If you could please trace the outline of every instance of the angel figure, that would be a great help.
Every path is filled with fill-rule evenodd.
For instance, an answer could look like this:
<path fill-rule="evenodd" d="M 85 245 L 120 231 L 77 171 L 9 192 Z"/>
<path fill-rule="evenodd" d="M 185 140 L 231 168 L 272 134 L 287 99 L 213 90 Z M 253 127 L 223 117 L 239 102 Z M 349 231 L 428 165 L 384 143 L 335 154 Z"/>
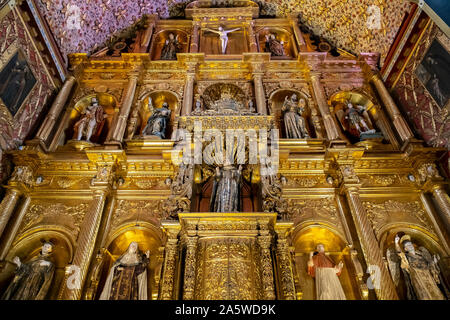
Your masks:
<path fill-rule="evenodd" d="M 222 54 L 225 54 L 228 42 L 228 34 L 235 31 L 239 30 L 241 28 L 237 28 L 228 30 L 224 30 L 222 26 L 219 26 L 218 30 L 208 29 L 210 28 L 205 28 L 206 31 L 209 31 L 218 34 L 220 38 Z"/>
<path fill-rule="evenodd" d="M 448 296 L 448 291 L 437 264 L 438 260 L 437 256 L 432 257 L 430 253 L 425 247 L 421 246 L 416 249 L 409 235 L 405 235 L 401 238 L 397 234 L 394 241 L 395 248 L 388 248 L 386 253 L 390 272 L 395 285 L 399 286 L 401 275 L 402 272 L 406 288 L 406 296 L 408 300 L 445 300 L 446 298 L 438 285 L 441 285 Z M 400 245 L 400 243 L 403 247 L 403 251 Z"/>

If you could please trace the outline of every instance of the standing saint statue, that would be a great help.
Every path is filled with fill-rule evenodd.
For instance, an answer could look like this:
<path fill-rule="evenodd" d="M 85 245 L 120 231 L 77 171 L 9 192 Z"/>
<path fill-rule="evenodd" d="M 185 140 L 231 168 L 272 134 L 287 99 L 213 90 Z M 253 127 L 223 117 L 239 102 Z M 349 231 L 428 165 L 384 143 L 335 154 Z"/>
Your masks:
<path fill-rule="evenodd" d="M 311 252 L 309 261 L 308 262 L 308 274 L 314 278 L 315 278 L 316 290 L 316 296 L 318 300 L 346 300 L 346 297 L 338 277 L 342 271 L 343 265 L 342 260 L 337 266 L 325 253 L 325 249 L 323 243 L 316 246 L 317 252 Z"/>
<path fill-rule="evenodd" d="M 148 120 L 147 123 L 142 132 L 142 136 L 156 136 L 164 139 L 166 134 L 167 124 L 170 118 L 171 111 L 168 107 L 168 103 L 164 102 L 161 108 L 154 109 L 153 113 Z M 151 103 L 151 98 L 149 98 L 149 106 Z M 153 108 L 151 106 L 151 111 Z"/>
<path fill-rule="evenodd" d="M 265 44 L 265 52 L 270 52 L 272 56 L 285 56 L 284 42 L 283 41 L 279 41 L 277 40 L 275 35 L 271 33 L 266 35 L 265 36 L 266 39 Z"/>
<path fill-rule="evenodd" d="M 3 295 L 1 300 L 42 300 L 46 297 L 54 275 L 55 268 L 54 264 L 51 260 L 51 255 L 53 247 L 51 243 L 47 242 L 43 244 L 40 254 L 26 263 L 22 263 L 19 257 L 15 257 L 13 261 L 17 266 L 16 275 Z"/>
<path fill-rule="evenodd" d="M 98 100 L 96 98 L 92 98 L 91 103 L 83 112 L 79 120 L 75 123 L 74 127 L 76 136 L 76 140 L 80 141 L 85 136 L 85 141 L 90 142 L 90 140 L 95 134 L 96 136 L 101 132 L 105 119 L 105 115 L 103 107 L 98 104 Z"/>
<path fill-rule="evenodd" d="M 400 238 L 397 234 L 394 240 L 395 246 L 395 252 L 398 257 L 397 259 L 388 248 L 387 256 L 389 264 L 389 268 L 395 285 L 399 285 L 400 275 L 399 269 L 401 269 L 405 280 L 406 292 L 406 296 L 408 300 L 445 300 L 445 297 L 438 285 L 441 285 L 448 296 L 448 290 L 438 268 L 436 256 L 432 257 L 430 253 L 425 247 L 421 246 L 416 249 L 413 244 L 409 235 L 405 235 Z M 403 246 L 403 252 L 400 246 L 401 243 Z"/>
<path fill-rule="evenodd" d="M 241 28 L 237 28 L 228 30 L 224 30 L 222 26 L 219 26 L 218 30 L 208 29 L 210 28 L 205 28 L 205 30 L 218 34 L 221 42 L 221 49 L 223 55 L 224 53 L 225 55 L 228 42 L 228 34 L 235 31 L 239 30 Z"/>
<path fill-rule="evenodd" d="M 161 52 L 161 60 L 175 60 L 177 59 L 176 55 L 181 49 L 181 45 L 178 39 L 178 35 L 176 36 L 172 33 L 170 33 L 167 40 L 166 40 Z"/>
<path fill-rule="evenodd" d="M 355 130 L 356 130 L 358 136 L 362 133 L 366 132 L 369 133 L 375 133 L 375 130 L 369 128 L 362 114 L 365 110 L 365 108 L 364 107 L 359 105 L 355 108 L 352 103 L 348 103 L 347 105 L 347 109 L 345 112 L 345 117 L 349 122 L 350 127 L 350 131 Z"/>
<path fill-rule="evenodd" d="M 242 171 L 242 167 L 240 164 L 238 168 L 232 165 L 227 165 L 223 167 L 216 167 L 216 171 L 214 179 L 212 194 L 210 202 L 210 212 L 239 212 L 240 208 L 240 188 Z"/>
<path fill-rule="evenodd" d="M 126 252 L 116 260 L 109 272 L 105 285 L 100 297 L 100 300 L 147 300 L 147 266 L 149 262 L 149 258 L 150 252 L 148 251 L 144 254 L 139 250 L 137 242 L 131 242 Z"/>
<path fill-rule="evenodd" d="M 300 101 L 297 101 L 297 95 L 293 94 L 290 99 L 286 95 L 283 105 L 282 110 L 284 113 L 284 121 L 286 136 L 286 138 L 298 139 L 309 138 L 310 136 L 307 129 L 306 124 L 306 120 L 303 115 L 306 110 L 306 103 L 304 99 L 300 99 Z"/>

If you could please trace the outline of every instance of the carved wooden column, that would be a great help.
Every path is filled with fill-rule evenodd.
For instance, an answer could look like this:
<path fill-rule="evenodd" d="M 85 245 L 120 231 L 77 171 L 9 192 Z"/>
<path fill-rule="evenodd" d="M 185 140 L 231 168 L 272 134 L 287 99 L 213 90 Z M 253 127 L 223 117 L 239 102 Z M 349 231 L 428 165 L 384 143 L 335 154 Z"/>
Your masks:
<path fill-rule="evenodd" d="M 335 140 L 341 138 L 338 130 L 337 124 L 334 120 L 330 112 L 324 90 L 320 81 L 320 74 L 316 73 L 311 73 L 311 79 L 314 93 L 320 112 L 322 116 L 326 132 L 329 140 Z"/>
<path fill-rule="evenodd" d="M 50 142 L 48 148 L 50 152 L 55 151 L 60 140 L 64 130 L 65 130 L 67 125 L 70 120 L 70 116 L 74 109 L 74 108 L 73 104 L 72 106 L 67 108 L 59 124 L 55 133 Z M 71 139 L 71 137 L 68 138 Z"/>
<path fill-rule="evenodd" d="M 276 231 L 278 236 L 276 249 L 279 273 L 280 271 L 279 278 L 280 280 L 282 297 L 279 299 L 288 300 L 296 300 L 295 286 L 295 282 L 293 274 L 290 251 L 290 247 L 288 242 L 287 235 L 292 226 L 292 223 L 288 223 L 282 224 L 278 223 L 276 226 Z"/>
<path fill-rule="evenodd" d="M 197 249 L 198 237 L 196 236 L 186 236 L 185 240 L 187 248 L 185 260 L 184 284 L 183 289 L 183 300 L 194 300 L 194 294 L 196 274 L 196 253 Z"/>
<path fill-rule="evenodd" d="M 396 149 L 399 149 L 400 146 L 396 136 L 388 120 L 384 111 L 380 106 L 376 106 L 376 112 L 374 116 L 374 117 L 376 124 L 380 129 L 385 136 L 390 142 L 392 146 Z"/>
<path fill-rule="evenodd" d="M 378 73 L 372 76 L 371 80 L 380 96 L 382 101 L 386 108 L 401 139 L 404 141 L 414 137 L 414 136 L 408 125 L 403 117 L 400 112 L 398 108 L 384 84 Z"/>
<path fill-rule="evenodd" d="M 186 82 L 185 86 L 184 91 L 183 101 L 182 116 L 186 116 L 190 114 L 192 110 L 193 96 L 194 87 L 195 79 L 195 71 L 189 70 L 186 75 Z"/>
<path fill-rule="evenodd" d="M 443 219 L 445 219 L 447 223 L 447 225 L 450 225 L 450 199 L 447 193 L 441 184 L 437 184 L 432 187 L 432 192 L 433 196 L 437 203 L 439 207 L 439 208 L 443 214 Z"/>
<path fill-rule="evenodd" d="M 6 187 L 8 188 L 5 196 L 0 204 L 0 236 L 2 235 L 5 228 L 13 212 L 20 197 L 21 193 L 17 188 L 10 186 Z"/>
<path fill-rule="evenodd" d="M 145 31 L 142 38 L 141 37 L 140 45 L 135 49 L 137 49 L 139 53 L 144 53 L 148 52 L 150 43 L 154 30 L 156 22 L 155 20 L 157 19 L 157 15 L 151 15 L 148 19 L 147 24 L 148 22 L 148 26 Z"/>
<path fill-rule="evenodd" d="M 176 258 L 178 251 L 178 241 L 179 225 L 174 227 L 173 226 L 164 226 L 163 222 L 163 226 L 167 229 L 168 233 L 168 237 L 165 249 L 164 265 L 163 265 L 161 286 L 160 293 L 160 300 L 173 300 L 174 288 L 175 281 Z"/>
<path fill-rule="evenodd" d="M 190 47 L 189 52 L 192 53 L 198 53 L 199 45 L 199 34 L 200 22 L 198 21 L 194 21 L 193 24 L 191 39 L 190 43 Z"/>
<path fill-rule="evenodd" d="M 263 73 L 253 73 L 254 86 L 255 90 L 255 97 L 257 109 L 257 112 L 263 115 L 267 115 L 267 110 L 265 94 L 263 84 L 262 77 L 263 79 Z"/>
<path fill-rule="evenodd" d="M 298 18 L 295 16 L 291 16 L 292 21 L 292 25 L 295 37 L 299 46 L 299 51 L 304 52 L 308 51 L 307 50 L 307 46 L 302 33 L 299 27 L 298 22 Z"/>
<path fill-rule="evenodd" d="M 275 296 L 274 281 L 273 267 L 270 249 L 271 248 L 272 238 L 270 235 L 266 234 L 267 235 L 262 235 L 258 236 L 258 242 L 260 249 L 261 262 L 262 274 L 262 279 L 264 295 L 264 300 L 273 300 L 277 297 Z"/>
<path fill-rule="evenodd" d="M 62 87 L 54 101 L 47 115 L 36 136 L 36 138 L 46 143 L 50 136 L 60 115 L 66 104 L 70 94 L 76 82 L 76 78 L 72 76 L 69 76 L 64 83 L 63 87 Z"/>
<path fill-rule="evenodd" d="M 423 206 L 428 215 L 428 219 L 429 218 L 436 232 L 437 236 L 438 236 L 445 251 L 450 255 L 450 251 L 449 240 L 450 234 L 448 234 L 450 220 L 445 220 L 443 224 L 440 219 L 436 218 L 440 215 L 436 212 L 435 207 L 430 199 L 430 195 L 424 192 L 421 192 L 420 195 Z"/>
<path fill-rule="evenodd" d="M 248 33 L 249 37 L 249 41 L 250 47 L 249 45 L 250 51 L 251 52 L 258 52 L 258 46 L 256 36 L 254 30 L 254 21 L 250 21 L 247 26 Z"/>
<path fill-rule="evenodd" d="M 436 203 L 442 220 L 446 224 L 447 230 L 450 226 L 450 199 L 444 187 L 449 183 L 440 175 L 435 163 L 430 162 L 426 162 L 419 165 L 418 170 L 418 178 L 420 183 L 424 183 L 422 187 L 425 192 L 431 193 Z"/>
<path fill-rule="evenodd" d="M 120 111 L 112 137 L 112 141 L 122 142 L 126 127 L 128 118 L 134 98 L 136 90 L 138 79 L 138 74 L 130 74 L 128 83 L 120 110 Z"/>
<path fill-rule="evenodd" d="M 389 272 L 383 260 L 383 255 L 381 251 L 365 209 L 360 199 L 358 187 L 354 186 L 344 186 L 345 191 L 352 215 L 365 257 L 368 265 L 372 265 L 378 267 L 380 271 L 380 287 L 374 289 L 379 300 L 398 300 L 396 289 Z"/>
<path fill-rule="evenodd" d="M 80 288 L 69 289 L 65 282 L 63 285 L 63 290 L 61 298 L 65 300 L 79 300 L 81 297 L 82 290 L 86 279 L 89 266 L 93 255 L 99 228 L 101 223 L 103 210 L 105 205 L 105 201 L 109 190 L 109 182 L 111 178 L 111 167 L 103 167 L 98 169 L 97 178 L 93 179 L 92 185 L 93 199 L 86 214 L 83 219 L 80 229 L 80 231 L 77 242 L 77 247 L 71 264 L 79 268 L 79 278 Z M 102 171 L 106 169 L 106 174 Z"/>
<path fill-rule="evenodd" d="M 4 234 L 3 242 L 1 247 L 0 256 L 0 261 L 3 261 L 6 257 L 16 236 L 23 219 L 28 210 L 31 199 L 30 195 L 26 195 L 17 209 L 15 215 L 16 216 L 10 229 L 8 232 Z"/>

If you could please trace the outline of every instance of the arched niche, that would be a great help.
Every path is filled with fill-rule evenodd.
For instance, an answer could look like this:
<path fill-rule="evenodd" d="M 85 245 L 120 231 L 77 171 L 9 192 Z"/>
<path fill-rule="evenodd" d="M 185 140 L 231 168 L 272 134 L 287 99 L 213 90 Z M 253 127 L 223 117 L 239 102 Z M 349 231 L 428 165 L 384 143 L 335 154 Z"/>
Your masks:
<path fill-rule="evenodd" d="M 332 115 L 334 115 L 342 130 L 351 143 L 355 143 L 362 142 L 357 135 L 359 133 L 350 127 L 348 119 L 345 118 L 345 113 L 347 109 L 347 104 L 351 103 L 354 107 L 361 106 L 365 108 L 365 111 L 361 113 L 366 123 L 370 129 L 375 129 L 379 136 L 373 138 L 367 139 L 379 142 L 387 142 L 384 138 L 388 136 L 383 127 L 378 125 L 379 121 L 382 116 L 379 108 L 368 96 L 358 92 L 348 91 L 340 91 L 331 96 L 330 101 Z"/>
<path fill-rule="evenodd" d="M 38 256 L 45 241 L 50 241 L 53 245 L 52 259 L 55 266 L 55 271 L 49 291 L 46 297 L 49 300 L 56 300 L 61 289 L 64 284 L 63 282 L 65 277 L 65 268 L 72 261 L 74 248 L 73 244 L 68 235 L 61 231 L 57 230 L 48 229 L 33 232 L 19 239 L 10 250 L 5 259 L 8 263 L 3 271 L 0 275 L 0 288 L 1 295 L 6 290 L 13 277 L 16 266 L 12 262 L 15 256 L 18 256 L 23 263 L 26 263 L 35 257 Z"/>
<path fill-rule="evenodd" d="M 230 100 L 235 104 L 237 111 L 241 111 L 248 108 L 248 104 L 247 97 L 243 89 L 238 86 L 234 84 L 228 83 L 224 83 L 220 82 L 211 85 L 205 88 L 201 94 L 204 105 L 205 110 L 222 109 L 218 111 L 225 111 L 230 108 L 228 107 Z"/>
<path fill-rule="evenodd" d="M 167 39 L 169 39 L 171 32 L 174 36 L 174 38 L 178 37 L 178 40 L 180 44 L 180 50 L 176 53 L 183 53 L 188 52 L 188 47 L 190 39 L 189 35 L 185 31 L 178 29 L 169 29 L 163 30 L 158 32 L 154 34 L 151 49 L 151 56 L 152 60 L 161 60 L 161 53 Z M 171 61 L 170 59 L 166 61 Z"/>
<path fill-rule="evenodd" d="M 360 296 L 355 276 L 355 271 L 349 253 L 347 241 L 342 237 L 338 231 L 327 225 L 317 223 L 304 227 L 298 226 L 294 229 L 292 237 L 292 243 L 295 249 L 295 265 L 301 290 L 303 294 L 301 299 L 308 300 L 316 300 L 315 281 L 307 272 L 307 264 L 310 252 L 315 252 L 318 244 L 323 244 L 326 252 L 329 256 L 336 264 L 340 261 L 344 261 L 344 267 L 339 278 L 346 296 L 348 300 L 354 300 L 361 299 Z"/>
<path fill-rule="evenodd" d="M 258 197 L 259 193 L 258 186 L 255 184 L 251 184 L 245 176 L 245 171 L 242 177 L 240 188 L 240 204 L 241 212 L 259 212 L 261 205 Z M 214 175 L 213 175 L 202 183 L 196 184 L 194 188 L 194 195 L 192 201 L 191 212 L 210 212 L 210 203 L 213 189 L 214 181 Z"/>
<path fill-rule="evenodd" d="M 282 110 L 283 105 L 286 98 L 290 99 L 293 94 L 297 94 L 298 102 L 301 99 L 305 100 L 306 104 L 306 109 L 303 115 L 306 121 L 306 126 L 311 138 L 316 138 L 317 134 L 312 121 L 313 109 L 310 103 L 309 97 L 303 92 L 297 90 L 289 89 L 280 89 L 275 91 L 270 95 L 269 100 L 269 107 L 270 113 L 274 118 L 277 125 L 280 131 L 280 137 L 286 138 L 286 129 L 284 123 L 284 114 Z"/>
<path fill-rule="evenodd" d="M 134 241 L 138 243 L 139 250 L 144 253 L 148 250 L 150 251 L 150 262 L 147 269 L 148 291 L 148 300 L 156 300 L 158 295 L 158 287 L 156 282 L 158 277 L 160 276 L 161 266 L 159 259 L 159 248 L 163 245 L 163 240 L 161 237 L 161 233 L 158 228 L 146 222 L 138 221 L 134 224 L 128 224 L 120 226 L 116 232 L 112 234 L 107 242 L 106 246 L 105 258 L 102 265 L 98 288 L 95 297 L 98 300 L 103 290 L 106 279 L 114 262 L 127 250 L 130 243 Z"/>
<path fill-rule="evenodd" d="M 131 139 L 134 137 L 139 137 L 146 125 L 148 120 L 153 113 L 151 108 L 156 109 L 161 108 L 164 102 L 168 102 L 168 107 L 171 111 L 170 119 L 165 132 L 165 139 L 170 139 L 173 131 L 176 126 L 175 120 L 180 110 L 179 105 L 179 101 L 180 99 L 177 94 L 171 91 L 163 90 L 155 90 L 157 91 L 146 92 L 140 96 L 136 105 L 135 109 L 133 109 L 130 120 L 128 124 L 126 135 L 127 139 Z M 149 105 L 150 97 L 152 102 L 152 106 Z"/>
<path fill-rule="evenodd" d="M 266 36 L 271 34 L 275 36 L 276 40 L 283 42 L 283 46 L 285 54 L 284 56 L 279 56 L 271 55 L 271 59 L 275 60 L 276 59 L 290 59 L 294 58 L 298 55 L 298 51 L 295 43 L 295 39 L 291 31 L 284 28 L 276 27 L 264 27 L 256 30 L 258 42 L 260 52 L 270 52 L 266 47 Z"/>
<path fill-rule="evenodd" d="M 450 270 L 449 257 L 434 235 L 431 234 L 422 228 L 418 227 L 414 227 L 408 224 L 397 224 L 393 225 L 387 226 L 380 233 L 379 242 L 380 248 L 389 268 L 389 261 L 387 255 L 387 248 L 395 249 L 394 240 L 396 235 L 398 234 L 400 238 L 405 235 L 409 235 L 410 236 L 414 246 L 417 249 L 422 246 L 426 248 L 430 253 L 432 255 L 436 254 L 441 258 L 438 264 L 448 288 L 450 288 Z M 406 299 L 406 289 L 403 274 L 400 272 L 400 279 L 397 291 L 400 299 Z M 403 251 L 403 246 L 401 243 L 400 246 Z"/>
<path fill-rule="evenodd" d="M 69 120 L 66 128 L 64 132 L 60 138 L 60 141 L 64 144 L 70 140 L 74 140 L 75 131 L 74 127 L 77 121 L 80 120 L 82 113 L 92 102 L 92 98 L 96 98 L 98 100 L 98 104 L 103 107 L 104 111 L 106 114 L 103 125 L 101 127 L 92 137 L 91 140 L 94 143 L 100 144 L 104 143 L 107 137 L 109 130 L 111 129 L 115 110 L 118 105 L 116 98 L 112 95 L 107 93 L 97 93 L 88 95 L 82 98 L 75 103 L 73 108 L 69 116 Z"/>

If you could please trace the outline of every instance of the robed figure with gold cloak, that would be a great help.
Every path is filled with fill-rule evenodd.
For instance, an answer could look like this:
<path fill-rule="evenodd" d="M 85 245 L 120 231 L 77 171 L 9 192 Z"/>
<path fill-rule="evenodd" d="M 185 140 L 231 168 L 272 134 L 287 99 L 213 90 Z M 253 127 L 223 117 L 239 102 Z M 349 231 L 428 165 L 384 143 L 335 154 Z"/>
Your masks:
<path fill-rule="evenodd" d="M 100 297 L 100 300 L 147 300 L 147 266 L 149 262 L 149 251 L 145 255 L 139 250 L 137 242 L 131 242 L 126 252 L 116 260 L 109 272 L 105 285 Z"/>
<path fill-rule="evenodd" d="M 396 248 L 387 248 L 387 258 L 392 278 L 397 287 L 399 286 L 401 277 L 400 268 L 402 272 L 406 289 L 406 298 L 409 300 L 445 300 L 449 293 L 444 279 L 437 264 L 437 258 L 431 256 L 430 252 L 423 246 L 415 247 L 409 235 L 405 235 L 400 238 L 397 234 L 394 241 Z M 403 245 L 403 250 L 399 245 Z"/>
<path fill-rule="evenodd" d="M 317 247 L 317 252 L 311 252 L 309 261 L 308 262 L 308 274 L 314 278 L 315 278 L 316 290 L 316 296 L 318 300 L 346 300 L 346 297 L 338 277 L 342 271 L 343 265 L 341 261 L 337 266 L 325 253 L 324 245 L 320 244 Z"/>
<path fill-rule="evenodd" d="M 18 267 L 14 278 L 5 292 L 2 297 L 2 300 L 41 300 L 45 299 L 51 284 L 55 270 L 55 266 L 51 259 L 52 247 L 53 247 L 51 243 L 44 243 L 44 244 L 39 255 L 35 257 L 26 263 L 22 263 L 18 257 L 14 257 L 14 262 Z"/>

